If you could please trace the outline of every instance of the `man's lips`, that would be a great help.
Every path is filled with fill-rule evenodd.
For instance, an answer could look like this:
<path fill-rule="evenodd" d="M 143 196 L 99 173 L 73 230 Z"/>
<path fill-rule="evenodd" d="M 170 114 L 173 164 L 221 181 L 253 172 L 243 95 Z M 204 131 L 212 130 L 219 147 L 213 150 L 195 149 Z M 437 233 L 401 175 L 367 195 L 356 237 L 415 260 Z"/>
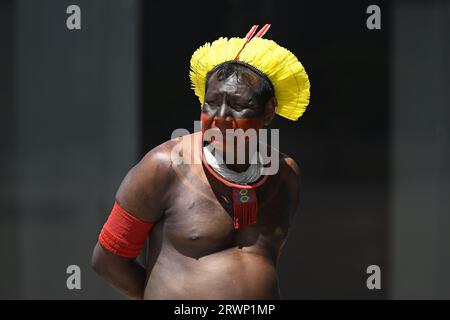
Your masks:
<path fill-rule="evenodd" d="M 226 129 L 231 129 L 233 128 L 229 128 L 214 126 L 212 126 L 208 129 L 211 130 L 213 132 L 226 132 Z"/>
<path fill-rule="evenodd" d="M 221 131 L 224 132 L 228 129 L 232 129 L 231 130 L 235 128 L 235 124 L 232 122 L 226 122 L 214 120 L 211 124 L 210 127 L 210 128 L 215 129 L 213 128 L 217 128 Z"/>
<path fill-rule="evenodd" d="M 235 128 L 231 125 L 230 126 L 216 125 L 213 124 L 213 125 L 206 129 L 212 134 L 222 134 L 224 137 L 226 134 L 228 129 L 228 132 L 234 132 Z"/>
<path fill-rule="evenodd" d="M 226 138 L 226 133 L 224 129 L 223 132 L 220 128 L 214 127 L 212 128 L 207 129 L 208 133 L 208 134 L 211 138 L 210 137 L 210 142 L 216 144 L 222 144 L 225 142 Z"/>

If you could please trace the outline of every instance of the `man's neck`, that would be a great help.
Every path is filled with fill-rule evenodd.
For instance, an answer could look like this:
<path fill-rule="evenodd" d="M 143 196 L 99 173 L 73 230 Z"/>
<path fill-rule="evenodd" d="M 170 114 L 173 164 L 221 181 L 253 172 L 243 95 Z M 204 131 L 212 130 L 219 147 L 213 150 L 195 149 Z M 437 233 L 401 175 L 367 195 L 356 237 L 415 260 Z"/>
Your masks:
<path fill-rule="evenodd" d="M 247 184 L 255 182 L 260 178 L 262 170 L 262 164 L 256 151 L 253 153 L 251 157 L 248 156 L 244 159 L 239 159 L 241 163 L 237 163 L 237 155 L 234 159 L 233 163 L 226 164 L 226 155 L 224 156 L 219 150 L 214 150 L 212 146 L 208 147 L 204 147 L 204 159 L 207 164 L 207 167 L 216 172 L 220 176 L 226 180 L 234 183 L 243 184 Z"/>
<path fill-rule="evenodd" d="M 256 164 L 250 162 L 250 158 L 251 159 L 257 154 L 256 150 L 252 155 L 249 155 L 249 150 L 246 150 L 245 156 L 244 163 L 238 163 L 238 157 L 237 156 L 236 151 L 234 154 L 234 158 L 233 163 L 227 163 L 226 158 L 227 160 L 226 152 L 224 152 L 223 156 L 224 162 L 227 168 L 236 172 L 243 172 L 247 170 L 249 168 L 250 164 Z M 239 162 L 243 162 L 241 161 L 239 161 Z"/>
<path fill-rule="evenodd" d="M 250 164 L 247 162 L 248 163 L 240 164 L 236 164 L 238 163 L 232 164 L 226 164 L 226 165 L 229 169 L 234 171 L 237 172 L 243 172 L 247 170 L 249 168 Z"/>

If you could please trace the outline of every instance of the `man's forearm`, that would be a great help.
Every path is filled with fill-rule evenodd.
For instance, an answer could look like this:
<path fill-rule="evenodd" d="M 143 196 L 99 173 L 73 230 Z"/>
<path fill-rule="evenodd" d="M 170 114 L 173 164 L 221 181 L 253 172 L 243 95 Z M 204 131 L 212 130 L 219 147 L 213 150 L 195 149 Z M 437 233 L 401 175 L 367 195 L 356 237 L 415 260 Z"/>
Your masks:
<path fill-rule="evenodd" d="M 98 242 L 93 253 L 92 263 L 95 271 L 107 281 L 111 285 L 116 289 L 127 296 L 132 299 L 142 299 L 144 295 L 146 276 L 146 269 L 135 260 L 120 257 L 106 251 Z"/>

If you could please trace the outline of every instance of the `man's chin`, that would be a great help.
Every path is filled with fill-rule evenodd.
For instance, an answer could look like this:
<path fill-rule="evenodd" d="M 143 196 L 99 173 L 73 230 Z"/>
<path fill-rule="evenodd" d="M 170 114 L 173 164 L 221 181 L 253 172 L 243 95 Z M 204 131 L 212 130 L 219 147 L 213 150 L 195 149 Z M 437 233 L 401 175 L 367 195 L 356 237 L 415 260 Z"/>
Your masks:
<path fill-rule="evenodd" d="M 223 143 L 216 141 L 212 142 L 208 144 L 213 147 L 216 153 L 216 156 L 219 156 L 221 154 L 225 156 L 226 155 L 235 155 L 234 157 L 237 155 L 241 154 L 245 156 L 248 152 L 245 148 L 243 149 L 239 149 L 239 151 L 235 145 L 234 149 L 232 144 L 227 147 L 227 145 Z"/>

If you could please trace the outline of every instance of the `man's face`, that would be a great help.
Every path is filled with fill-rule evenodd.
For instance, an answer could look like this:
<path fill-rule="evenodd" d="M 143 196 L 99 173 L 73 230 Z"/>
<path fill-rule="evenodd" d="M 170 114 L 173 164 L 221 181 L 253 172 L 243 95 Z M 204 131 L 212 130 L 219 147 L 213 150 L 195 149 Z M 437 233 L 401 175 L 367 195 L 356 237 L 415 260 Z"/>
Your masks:
<path fill-rule="evenodd" d="M 207 130 L 216 130 L 220 132 L 224 138 L 221 142 L 220 139 L 213 139 L 209 141 L 216 149 L 226 151 L 225 135 L 227 129 L 242 129 L 245 131 L 249 129 L 259 130 L 269 123 L 273 115 L 268 114 L 272 110 L 267 110 L 266 106 L 261 104 L 254 89 L 260 85 L 261 78 L 249 71 L 245 82 L 235 74 L 221 81 L 217 80 L 217 74 L 213 74 L 209 79 L 203 108 L 201 118 L 203 133 Z"/>

